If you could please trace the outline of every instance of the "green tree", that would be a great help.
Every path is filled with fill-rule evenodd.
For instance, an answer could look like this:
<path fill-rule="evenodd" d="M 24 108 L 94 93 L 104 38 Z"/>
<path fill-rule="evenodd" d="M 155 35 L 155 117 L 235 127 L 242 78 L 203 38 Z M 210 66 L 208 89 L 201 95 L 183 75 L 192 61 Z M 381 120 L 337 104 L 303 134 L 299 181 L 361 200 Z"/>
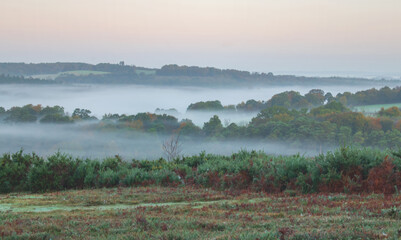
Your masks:
<path fill-rule="evenodd" d="M 91 116 L 90 117 L 91 112 L 90 110 L 84 109 L 76 108 L 73 113 L 72 116 L 75 119 L 87 120 L 96 119 L 95 117 Z"/>
<path fill-rule="evenodd" d="M 347 145 L 351 143 L 352 129 L 349 127 L 345 126 L 341 126 L 339 129 L 338 136 L 338 142 L 343 145 Z"/>
<path fill-rule="evenodd" d="M 217 115 L 214 115 L 209 121 L 209 122 L 204 123 L 203 130 L 206 136 L 217 136 L 222 132 L 223 128 L 221 121 Z"/>

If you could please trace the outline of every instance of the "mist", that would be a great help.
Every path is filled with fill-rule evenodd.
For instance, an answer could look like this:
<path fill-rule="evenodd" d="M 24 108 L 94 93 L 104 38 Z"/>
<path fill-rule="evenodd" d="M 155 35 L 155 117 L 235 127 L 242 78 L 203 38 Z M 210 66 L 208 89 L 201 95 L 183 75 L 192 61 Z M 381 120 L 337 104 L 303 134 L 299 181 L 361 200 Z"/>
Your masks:
<path fill-rule="evenodd" d="M 275 94 L 286 91 L 294 90 L 304 94 L 310 91 L 312 87 L 295 86 L 290 88 L 284 87 L 233 89 L 213 89 L 194 87 L 156 87 L 136 85 L 78 85 L 39 86 L 31 85 L 0 85 L 0 106 L 8 109 L 14 106 L 22 106 L 28 104 L 40 104 L 44 106 L 53 106 L 58 105 L 64 107 L 67 113 L 72 113 L 75 108 L 85 108 L 91 110 L 93 115 L 100 119 L 104 114 L 113 113 L 132 115 L 141 112 L 155 112 L 156 108 L 165 109 L 177 109 L 170 114 L 180 119 L 189 119 L 201 128 L 214 115 L 218 115 L 224 126 L 234 123 L 245 126 L 252 118 L 256 116 L 258 112 L 213 112 L 185 111 L 191 103 L 210 100 L 220 100 L 223 105 L 236 104 L 252 99 L 264 101 L 269 99 Z M 26 152 L 33 152 L 45 156 L 50 155 L 58 151 L 81 157 L 99 158 L 100 159 L 117 154 L 127 159 L 133 158 L 142 159 L 156 159 L 164 156 L 161 144 L 171 136 L 137 132 L 133 130 L 106 132 L 93 127 L 97 122 L 78 123 L 56 125 L 48 124 L 0 124 L 0 152 L 15 152 L 22 149 Z M 280 143 L 266 140 L 248 139 L 219 141 L 202 138 L 181 138 L 182 155 L 198 154 L 202 151 L 218 154 L 231 154 L 242 149 L 251 150 L 260 150 L 270 154 L 296 154 L 315 155 L 319 153 L 319 149 L 312 145 L 310 149 L 293 147 Z M 354 92 L 371 88 L 372 86 L 326 86 L 319 88 L 326 92 L 330 92 L 334 95 L 345 91 Z M 323 149 L 324 152 L 336 146 Z"/>
<path fill-rule="evenodd" d="M 30 153 L 34 152 L 41 156 L 49 156 L 59 151 L 77 157 L 102 159 L 118 155 L 127 160 L 134 159 L 147 159 L 152 160 L 167 156 L 163 152 L 162 146 L 163 142 L 169 139 L 170 135 L 160 135 L 133 131 L 115 132 L 102 132 L 91 128 L 92 123 L 84 123 L 82 124 L 65 124 L 61 125 L 45 124 L 0 124 L 0 153 L 12 153 L 22 150 L 26 153 Z M 286 144 L 270 142 L 261 140 L 254 140 L 246 139 L 234 141 L 227 141 L 209 140 L 201 138 L 180 137 L 181 151 L 181 155 L 185 156 L 198 154 L 202 152 L 225 155 L 234 153 L 243 150 L 257 150 L 276 155 L 287 155 L 299 153 L 305 155 L 315 155 L 319 153 L 318 149 L 315 146 L 310 149 L 291 147 Z M 334 148 L 334 147 L 325 149 L 326 150 Z"/>
<path fill-rule="evenodd" d="M 201 101 L 218 100 L 224 105 L 237 104 L 252 99 L 257 100 L 266 101 L 274 95 L 285 91 L 294 90 L 304 94 L 314 88 L 318 88 L 336 95 L 337 93 L 346 91 L 353 92 L 369 89 L 375 86 L 322 86 L 318 87 L 304 86 L 294 86 L 290 88 L 288 86 L 264 88 L 251 88 L 217 89 L 194 87 L 160 87 L 136 85 L 90 85 L 78 84 L 76 85 L 41 86 L 31 85 L 0 85 L 0 106 L 8 109 L 14 106 L 22 106 L 28 104 L 40 104 L 43 106 L 53 106 L 58 105 L 64 107 L 66 112 L 71 113 L 77 108 L 82 108 L 89 109 L 93 115 L 100 119 L 104 114 L 113 113 L 132 115 L 141 112 L 149 112 L 153 113 L 157 108 L 166 109 L 175 108 L 179 113 L 173 115 L 181 120 L 187 118 L 192 120 L 196 125 L 201 126 L 215 114 L 219 115 L 220 119 L 224 122 L 242 124 L 249 122 L 257 113 L 242 114 L 236 113 L 187 113 L 186 110 L 190 104 Z"/>

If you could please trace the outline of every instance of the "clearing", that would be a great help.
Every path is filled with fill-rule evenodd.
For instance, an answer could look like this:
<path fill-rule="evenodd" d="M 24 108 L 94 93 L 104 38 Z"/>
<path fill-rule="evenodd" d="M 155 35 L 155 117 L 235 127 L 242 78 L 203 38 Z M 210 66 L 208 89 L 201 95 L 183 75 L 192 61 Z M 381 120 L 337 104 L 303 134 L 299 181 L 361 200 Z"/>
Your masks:
<path fill-rule="evenodd" d="M 376 113 L 380 111 L 381 109 L 382 108 L 387 109 L 391 107 L 395 106 L 399 108 L 401 108 L 401 103 L 394 103 L 390 104 L 383 104 L 369 105 L 357 106 L 353 108 L 353 110 L 359 112 L 372 113 Z"/>
<path fill-rule="evenodd" d="M 67 71 L 54 74 L 44 74 L 34 75 L 30 76 L 33 78 L 37 78 L 47 80 L 54 80 L 58 77 L 64 75 L 72 75 L 79 76 L 98 75 L 102 75 L 109 74 L 109 72 L 96 71 L 82 70 L 79 70 L 75 71 Z"/>

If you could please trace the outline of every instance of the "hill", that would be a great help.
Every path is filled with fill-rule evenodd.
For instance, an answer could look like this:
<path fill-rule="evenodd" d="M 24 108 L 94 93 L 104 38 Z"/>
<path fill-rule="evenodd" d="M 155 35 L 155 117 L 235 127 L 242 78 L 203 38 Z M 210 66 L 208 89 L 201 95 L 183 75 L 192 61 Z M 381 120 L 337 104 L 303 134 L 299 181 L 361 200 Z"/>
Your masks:
<path fill-rule="evenodd" d="M 67 63 L 58 62 L 54 63 L 40 63 L 36 64 L 18 63 L 0 63 L 0 74 L 30 78 L 52 79 L 60 83 L 82 83 L 105 84 L 137 84 L 171 86 L 191 86 L 214 87 L 246 87 L 269 86 L 310 85 L 308 86 L 337 85 L 342 85 L 346 86 L 357 85 L 382 86 L 393 86 L 400 85 L 401 81 L 387 80 L 373 80 L 364 78 L 332 77 L 308 77 L 289 75 L 275 75 L 272 73 L 254 73 L 232 69 L 221 69 L 209 67 L 166 65 L 158 69 L 125 65 L 122 63 L 118 64 L 100 63 L 95 65 L 86 63 Z"/>

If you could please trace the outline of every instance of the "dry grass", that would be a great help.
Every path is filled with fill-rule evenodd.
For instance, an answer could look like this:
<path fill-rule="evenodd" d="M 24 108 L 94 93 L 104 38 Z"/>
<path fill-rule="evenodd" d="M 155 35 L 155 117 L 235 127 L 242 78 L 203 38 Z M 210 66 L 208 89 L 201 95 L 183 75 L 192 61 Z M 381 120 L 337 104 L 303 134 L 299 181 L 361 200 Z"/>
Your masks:
<path fill-rule="evenodd" d="M 302 195 L 297 193 L 270 195 L 262 193 L 248 192 L 235 193 L 185 187 L 172 188 L 152 187 L 140 187 L 136 188 L 123 188 L 67 191 L 42 194 L 16 194 L 0 195 L 0 237 L 4 239 L 30 238 L 35 239 L 258 239 L 369 239 L 388 238 L 395 239 L 401 236 L 400 222 L 401 218 L 401 196 L 391 195 L 373 195 L 317 194 Z"/>

